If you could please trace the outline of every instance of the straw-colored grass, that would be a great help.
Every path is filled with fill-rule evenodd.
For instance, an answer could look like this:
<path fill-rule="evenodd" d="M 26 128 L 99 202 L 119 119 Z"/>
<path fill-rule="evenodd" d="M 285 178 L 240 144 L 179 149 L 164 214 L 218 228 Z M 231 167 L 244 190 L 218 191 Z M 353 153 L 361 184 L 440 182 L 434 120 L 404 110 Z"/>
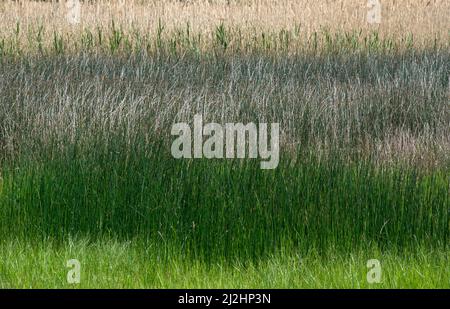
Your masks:
<path fill-rule="evenodd" d="M 417 46 L 433 44 L 437 40 L 448 43 L 450 24 L 450 2 L 445 0 L 413 0 L 381 1 L 381 24 L 370 24 L 367 20 L 367 14 L 370 9 L 367 1 L 321 0 L 317 1 L 305 0 L 287 0 L 273 1 L 267 0 L 217 1 L 156 1 L 129 0 L 107 1 L 86 1 L 82 3 L 80 23 L 75 25 L 69 23 L 66 16 L 68 10 L 64 1 L 3 1 L 0 5 L 0 37 L 9 37 L 20 27 L 21 31 L 16 36 L 16 42 L 21 46 L 29 46 L 29 36 L 30 32 L 40 37 L 41 43 L 44 47 L 54 45 L 55 37 L 64 39 L 67 48 L 77 42 L 79 36 L 88 33 L 97 33 L 98 29 L 106 31 L 105 35 L 109 36 L 112 29 L 111 24 L 113 20 L 120 31 L 128 35 L 128 40 L 137 39 L 136 36 L 143 35 L 144 37 L 169 36 L 178 31 L 188 29 L 192 37 L 201 38 L 201 46 L 208 45 L 218 26 L 224 24 L 228 28 L 239 32 L 239 40 L 249 41 L 261 35 L 282 35 L 286 32 L 296 32 L 290 40 L 309 38 L 316 33 L 326 31 L 333 33 L 344 33 L 358 31 L 362 37 L 375 31 L 383 39 L 395 39 L 409 37 Z M 229 44 L 238 44 L 236 39 Z"/>

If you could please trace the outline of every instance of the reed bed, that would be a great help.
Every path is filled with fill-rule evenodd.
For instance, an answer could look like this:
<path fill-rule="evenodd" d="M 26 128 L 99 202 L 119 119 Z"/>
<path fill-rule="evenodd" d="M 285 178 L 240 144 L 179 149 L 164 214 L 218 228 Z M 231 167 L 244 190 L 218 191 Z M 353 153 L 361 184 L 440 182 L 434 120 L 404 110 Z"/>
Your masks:
<path fill-rule="evenodd" d="M 0 50 L 20 51 L 62 49 L 75 51 L 84 46 L 89 47 L 107 45 L 123 45 L 127 48 L 140 49 L 144 48 L 151 49 L 162 40 L 171 42 L 172 48 L 184 48 L 180 45 L 193 46 L 200 50 L 207 50 L 212 48 L 218 40 L 229 49 L 248 49 L 262 46 L 276 51 L 283 50 L 295 51 L 302 47 L 311 47 L 311 42 L 318 46 L 330 44 L 330 40 L 348 41 L 349 44 L 367 44 L 371 36 L 376 33 L 372 40 L 381 41 L 396 48 L 402 48 L 414 44 L 415 48 L 440 45 L 448 48 L 450 24 L 448 17 L 450 5 L 446 0 L 419 0 L 381 1 L 381 19 L 379 24 L 372 24 L 367 22 L 368 3 L 364 1 L 323 1 L 295 0 L 271 1 L 266 0 L 246 1 L 135 1 L 129 0 L 107 1 L 82 1 L 79 23 L 73 24 L 68 21 L 68 9 L 64 1 L 1 1 L 0 6 Z M 323 39 L 317 39 L 324 34 Z"/>
<path fill-rule="evenodd" d="M 68 24 L 63 1 L 2 1 L 0 9 L 0 287 L 66 287 L 64 273 L 56 264 L 64 265 L 66 258 L 80 258 L 87 268 L 81 287 L 368 287 L 364 275 L 366 260 L 372 258 L 384 259 L 387 273 L 382 287 L 448 287 L 448 269 L 450 225 L 450 69 L 448 1 L 382 1 L 382 24 L 372 25 L 365 20 L 366 4 L 354 1 L 167 1 L 83 2 L 80 24 Z M 205 122 L 280 122 L 280 163 L 275 170 L 260 170 L 259 160 L 176 160 L 171 155 L 171 126 L 178 121 L 192 122 L 194 114 L 202 114 Z"/>

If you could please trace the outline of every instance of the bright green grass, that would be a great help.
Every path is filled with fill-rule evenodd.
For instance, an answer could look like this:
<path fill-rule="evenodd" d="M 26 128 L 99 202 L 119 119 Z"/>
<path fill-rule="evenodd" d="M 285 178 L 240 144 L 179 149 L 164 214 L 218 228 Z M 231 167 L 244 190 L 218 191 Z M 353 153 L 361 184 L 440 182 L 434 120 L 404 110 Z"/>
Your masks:
<path fill-rule="evenodd" d="M 302 254 L 302 252 L 277 254 L 271 257 L 250 263 L 236 261 L 229 263 L 219 260 L 211 264 L 206 264 L 169 251 L 160 255 L 162 251 L 152 246 L 144 246 L 139 241 L 121 242 L 105 240 L 89 244 L 85 241 L 69 241 L 63 246 L 56 246 L 50 242 L 35 244 L 19 242 L 11 242 L 0 244 L 0 288 L 184 288 L 450 288 L 449 252 L 440 250 L 424 250 L 418 249 L 411 252 L 393 253 L 384 253 L 376 249 L 372 249 L 349 254 L 334 254 L 330 251 L 325 257 L 314 253 Z M 377 258 L 381 265 L 381 282 L 369 284 L 366 278 L 368 270 L 366 266 L 367 260 Z M 77 258 L 81 265 L 80 284 L 68 284 L 66 277 L 70 268 L 66 267 L 67 260 Z"/>

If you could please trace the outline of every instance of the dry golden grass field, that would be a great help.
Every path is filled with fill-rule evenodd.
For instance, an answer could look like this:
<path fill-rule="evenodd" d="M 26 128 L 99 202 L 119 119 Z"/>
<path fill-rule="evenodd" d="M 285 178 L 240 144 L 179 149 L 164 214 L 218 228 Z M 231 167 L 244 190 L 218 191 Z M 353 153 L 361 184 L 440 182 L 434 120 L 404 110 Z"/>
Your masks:
<path fill-rule="evenodd" d="M 106 32 L 111 31 L 111 21 L 125 33 L 129 34 L 138 33 L 153 36 L 163 27 L 162 36 L 169 36 L 178 31 L 185 31 L 188 27 L 192 37 L 201 34 L 206 45 L 220 23 L 231 29 L 239 29 L 242 41 L 264 33 L 268 35 L 278 34 L 282 31 L 295 31 L 298 38 L 308 38 L 315 33 L 326 31 L 333 33 L 361 31 L 362 35 L 376 31 L 381 38 L 399 39 L 411 36 L 418 47 L 422 44 L 431 44 L 437 38 L 448 41 L 450 26 L 450 2 L 445 0 L 381 0 L 381 22 L 373 24 L 367 23 L 368 2 L 351 0 L 281 0 L 277 1 L 263 0 L 197 0 L 175 1 L 151 0 L 84 1 L 81 5 L 80 24 L 72 25 L 67 22 L 67 9 L 65 1 L 4 1 L 0 2 L 0 34 L 6 36 L 15 31 L 18 22 L 23 30 L 17 40 L 26 45 L 26 32 L 35 32 L 42 26 L 43 45 L 52 44 L 54 33 L 68 38 L 87 31 L 94 32 L 100 27 Z M 68 45 L 75 42 L 67 39 Z"/>

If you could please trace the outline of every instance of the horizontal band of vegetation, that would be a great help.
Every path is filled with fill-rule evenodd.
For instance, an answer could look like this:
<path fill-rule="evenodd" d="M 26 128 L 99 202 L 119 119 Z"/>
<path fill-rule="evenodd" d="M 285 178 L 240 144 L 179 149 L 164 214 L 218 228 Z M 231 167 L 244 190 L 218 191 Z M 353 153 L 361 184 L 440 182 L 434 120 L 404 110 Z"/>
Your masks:
<path fill-rule="evenodd" d="M 46 55 L 69 54 L 84 52 L 97 52 L 115 54 L 129 54 L 144 53 L 148 55 L 165 54 L 179 57 L 188 54 L 198 55 L 207 54 L 253 53 L 261 52 L 271 54 L 285 53 L 290 54 L 325 54 L 345 52 L 392 53 L 398 53 L 413 49 L 420 50 L 428 49 L 447 50 L 450 43 L 450 36 L 443 36 L 439 33 L 429 34 L 426 40 L 417 41 L 413 33 L 406 33 L 395 35 L 382 35 L 377 30 L 367 31 L 360 30 L 344 31 L 329 30 L 325 26 L 322 30 L 306 33 L 299 27 L 288 28 L 275 31 L 260 32 L 247 30 L 236 27 L 230 27 L 223 23 L 218 24 L 210 34 L 198 33 L 193 33 L 188 24 L 182 27 L 166 32 L 163 24 L 158 24 L 156 31 L 150 32 L 140 31 L 118 25 L 111 21 L 109 27 L 100 26 L 92 28 L 79 29 L 75 32 L 61 32 L 45 28 L 43 24 L 37 24 L 30 28 L 22 29 L 20 22 L 12 25 L 9 32 L 3 31 L 0 35 L 0 58 L 15 58 L 27 55 Z"/>
<path fill-rule="evenodd" d="M 162 245 L 169 244 L 176 246 L 186 255 L 209 261 L 215 258 L 260 258 L 281 250 L 322 251 L 334 248 L 345 252 L 371 245 L 399 250 L 420 245 L 449 248 L 449 178 L 446 172 L 421 173 L 414 169 L 394 168 L 376 168 L 361 161 L 357 164 L 346 164 L 340 161 L 292 160 L 282 159 L 277 169 L 269 171 L 260 170 L 259 161 L 175 160 L 157 147 L 149 158 L 138 152 L 126 154 L 119 151 L 93 151 L 89 154 L 73 152 L 64 157 L 56 155 L 53 159 L 40 164 L 33 161 L 23 162 L 16 168 L 4 168 L 0 201 L 0 234 L 2 239 L 51 239 L 65 241 L 69 236 L 86 237 L 92 239 L 110 236 L 125 240 L 137 238 Z"/>
<path fill-rule="evenodd" d="M 82 1 L 80 9 L 68 8 L 62 1 L 4 1 L 0 3 L 0 50 L 9 55 L 32 52 L 45 53 L 76 51 L 81 49 L 108 50 L 113 52 L 143 50 L 152 51 L 162 49 L 181 54 L 188 50 L 203 51 L 208 49 L 251 50 L 291 51 L 302 49 L 363 49 L 391 49 L 440 45 L 449 47 L 449 26 L 448 13 L 450 6 L 447 1 L 407 0 L 381 3 L 370 8 L 367 3 L 355 0 L 318 1 L 304 0 L 290 0 L 270 1 L 238 0 L 180 1 L 176 0 L 156 1 L 133 0 L 119 1 Z M 374 20 L 370 15 L 379 17 Z"/>
<path fill-rule="evenodd" d="M 227 263 L 219 258 L 209 265 L 197 260 L 190 260 L 178 250 L 162 251 L 145 243 L 133 241 L 121 242 L 106 239 L 96 242 L 89 242 L 82 239 L 68 239 L 64 246 L 60 246 L 51 241 L 38 242 L 0 242 L 0 288 L 197 288 L 290 288 L 450 288 L 449 251 L 419 248 L 405 252 L 382 252 L 376 248 L 369 248 L 363 251 L 341 254 L 331 251 L 325 257 L 314 252 L 283 252 L 266 259 L 262 258 L 256 261 L 248 261 L 238 260 Z M 379 259 L 381 268 L 381 283 L 367 283 L 367 263 L 368 259 Z M 67 260 L 76 259 L 80 262 L 80 283 L 75 285 L 67 283 L 67 273 L 71 268 L 66 267 Z"/>
<path fill-rule="evenodd" d="M 89 146 L 90 140 L 97 140 L 100 147 L 122 141 L 131 144 L 161 139 L 170 145 L 170 132 L 172 124 L 179 121 L 192 122 L 194 113 L 202 114 L 205 122 L 256 122 L 279 122 L 281 133 L 281 151 L 285 153 L 297 149 L 320 153 L 327 153 L 329 148 L 341 149 L 344 153 L 364 154 L 377 162 L 404 161 L 410 164 L 434 167 L 448 165 L 450 150 L 450 111 L 448 107 L 450 59 L 449 51 L 412 51 L 396 55 L 350 54 L 344 52 L 319 56 L 298 55 L 294 56 L 246 55 L 236 53 L 215 57 L 175 57 L 160 55 L 152 58 L 142 55 L 126 57 L 87 53 L 74 56 L 27 57 L 19 61 L 5 61 L 0 68 L 0 138 L 0 157 L 15 160 L 23 156 L 46 156 L 48 151 L 57 152 L 74 143 Z"/>

